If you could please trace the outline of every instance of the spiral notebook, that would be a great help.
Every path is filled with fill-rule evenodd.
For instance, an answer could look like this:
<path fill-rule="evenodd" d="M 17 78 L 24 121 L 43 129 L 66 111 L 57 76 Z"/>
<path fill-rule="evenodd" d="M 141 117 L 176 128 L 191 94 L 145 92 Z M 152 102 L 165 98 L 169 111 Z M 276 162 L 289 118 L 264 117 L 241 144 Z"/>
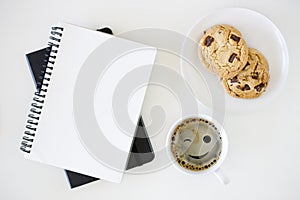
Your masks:
<path fill-rule="evenodd" d="M 126 169 L 128 170 L 142 165 L 152 161 L 154 158 L 154 154 L 151 143 L 150 139 L 148 138 L 148 134 L 142 118 L 141 116 L 138 122 L 135 135 L 131 149 Z M 47 49 L 48 48 L 44 48 L 25 54 L 28 62 L 28 66 L 32 75 L 37 91 L 40 91 L 41 87 L 41 81 L 43 80 L 44 76 L 42 65 L 47 64 L 50 53 Z M 75 188 L 99 180 L 98 178 L 93 177 L 78 173 L 67 170 L 65 170 L 66 177 L 68 181 L 70 188 Z M 96 30 L 109 34 L 113 34 L 112 30 L 107 27 L 102 28 Z"/>
<path fill-rule="evenodd" d="M 32 105 L 23 138 L 21 148 L 25 153 L 26 158 L 102 179 L 114 182 L 120 182 L 126 166 L 134 132 L 135 126 L 126 126 L 127 130 L 131 135 L 125 135 L 114 122 L 115 118 L 112 114 L 113 90 L 117 82 L 129 73 L 141 66 L 149 66 L 143 69 L 143 77 L 149 80 L 151 69 L 156 53 L 156 49 L 148 46 L 75 26 L 63 23 L 58 26 L 52 28 L 48 50 L 51 51 L 48 63 L 45 67 L 45 76 L 43 80 L 40 93 L 36 92 L 34 96 Z M 94 63 L 99 65 L 99 61 L 105 67 L 109 65 L 108 70 L 102 66 L 97 66 L 105 75 L 113 73 L 107 76 L 103 76 L 97 87 L 99 96 L 106 98 L 97 99 L 97 95 L 94 95 L 96 100 L 92 104 L 85 104 L 86 99 L 91 100 L 90 88 L 85 84 L 94 78 L 82 79 L 82 74 L 91 76 L 100 74 L 88 72 Z M 144 89 L 134 101 L 135 108 L 128 111 L 132 121 L 138 122 L 145 91 Z M 86 134 L 82 134 L 82 128 L 88 129 L 88 133 L 95 131 L 88 126 L 98 124 L 100 120 L 102 131 L 88 135 L 94 137 L 91 141 Z M 119 93 L 117 104 L 123 104 L 129 99 L 122 99 Z M 110 54 L 115 50 L 127 50 L 116 56 Z M 87 115 L 89 109 L 94 106 L 95 116 Z M 109 141 L 110 145 L 120 150 L 114 150 L 104 142 Z M 108 159 L 109 163 L 102 162 L 100 158 Z M 77 109 L 74 115 L 73 107 Z M 107 50 L 112 46 L 111 51 Z"/>

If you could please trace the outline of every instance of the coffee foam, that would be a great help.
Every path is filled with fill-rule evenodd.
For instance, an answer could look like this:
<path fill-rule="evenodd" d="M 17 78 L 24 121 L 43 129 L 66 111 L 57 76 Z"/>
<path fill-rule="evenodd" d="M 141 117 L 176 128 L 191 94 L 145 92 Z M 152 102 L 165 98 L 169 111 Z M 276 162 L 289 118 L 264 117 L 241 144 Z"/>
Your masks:
<path fill-rule="evenodd" d="M 215 125 L 211 122 L 205 119 L 199 118 L 188 118 L 181 123 L 175 128 L 173 132 L 170 140 L 171 144 L 171 151 L 173 156 L 178 164 L 182 167 L 189 170 L 194 171 L 200 171 L 208 169 L 217 163 L 221 154 L 222 144 L 222 139 L 220 133 Z M 204 136 L 209 137 L 209 140 L 203 140 Z"/>

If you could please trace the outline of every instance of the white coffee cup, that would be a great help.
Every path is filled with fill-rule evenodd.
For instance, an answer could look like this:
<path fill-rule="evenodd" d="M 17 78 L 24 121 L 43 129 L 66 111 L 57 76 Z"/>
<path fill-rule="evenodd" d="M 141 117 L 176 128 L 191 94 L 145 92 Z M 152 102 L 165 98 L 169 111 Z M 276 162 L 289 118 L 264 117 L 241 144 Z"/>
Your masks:
<path fill-rule="evenodd" d="M 196 176 L 206 174 L 212 173 L 216 175 L 219 180 L 225 185 L 229 183 L 229 180 L 222 171 L 220 167 L 225 159 L 226 156 L 228 151 L 228 141 L 226 133 L 223 127 L 216 121 L 210 117 L 208 116 L 198 114 L 196 115 L 191 115 L 183 117 L 182 117 L 175 122 L 172 126 L 168 134 L 166 145 L 168 153 L 168 156 L 171 161 L 176 168 L 182 172 L 188 175 Z M 216 163 L 207 169 L 196 171 L 189 170 L 179 165 L 179 164 L 176 160 L 171 151 L 171 138 L 172 134 L 177 126 L 187 119 L 191 119 L 189 118 L 198 118 L 206 120 L 214 124 L 215 126 L 218 130 L 222 139 L 222 142 L 221 153 Z"/>

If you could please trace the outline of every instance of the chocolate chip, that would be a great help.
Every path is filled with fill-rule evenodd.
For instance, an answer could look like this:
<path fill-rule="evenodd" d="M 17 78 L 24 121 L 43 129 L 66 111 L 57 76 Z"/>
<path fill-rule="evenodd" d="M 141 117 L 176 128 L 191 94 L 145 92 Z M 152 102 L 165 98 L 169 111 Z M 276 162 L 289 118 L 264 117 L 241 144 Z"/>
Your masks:
<path fill-rule="evenodd" d="M 236 76 L 231 79 L 230 80 L 231 83 L 235 83 L 239 81 L 238 80 L 237 76 Z"/>
<path fill-rule="evenodd" d="M 251 75 L 252 78 L 256 80 L 258 79 L 258 72 L 253 72 Z"/>
<path fill-rule="evenodd" d="M 242 70 L 245 70 L 247 67 L 248 66 L 251 64 L 247 61 L 246 65 L 244 66 Z"/>
<path fill-rule="evenodd" d="M 235 58 L 237 55 L 238 54 L 235 53 L 231 54 L 231 55 L 228 61 L 231 63 L 232 63 Z"/>
<path fill-rule="evenodd" d="M 208 47 L 208 46 L 212 45 L 211 44 L 214 40 L 214 38 L 210 36 L 207 36 L 205 40 L 205 41 L 204 45 Z"/>
<path fill-rule="evenodd" d="M 242 90 L 242 91 L 249 90 L 251 89 L 249 85 L 247 83 L 243 88 L 239 85 L 236 86 L 236 88 Z"/>
<path fill-rule="evenodd" d="M 260 84 L 254 87 L 255 88 L 257 92 L 261 92 L 262 88 L 266 85 L 263 83 Z"/>
<path fill-rule="evenodd" d="M 240 37 L 237 36 L 232 34 L 230 37 L 231 39 L 237 42 L 241 41 L 240 40 Z"/>
<path fill-rule="evenodd" d="M 244 90 L 250 90 L 250 86 L 247 84 L 246 84 L 243 89 Z"/>

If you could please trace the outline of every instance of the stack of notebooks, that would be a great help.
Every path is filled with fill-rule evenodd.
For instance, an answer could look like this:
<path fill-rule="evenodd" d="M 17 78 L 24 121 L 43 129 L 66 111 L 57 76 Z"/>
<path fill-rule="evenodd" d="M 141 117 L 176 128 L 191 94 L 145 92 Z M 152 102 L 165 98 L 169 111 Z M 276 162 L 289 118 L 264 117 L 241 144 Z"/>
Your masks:
<path fill-rule="evenodd" d="M 117 100 L 113 99 L 115 90 L 122 78 L 142 66 L 144 70 L 142 74 L 145 80 L 149 80 L 157 49 L 141 44 L 112 36 L 112 32 L 108 27 L 95 31 L 64 23 L 52 27 L 48 47 L 26 54 L 27 59 L 36 85 L 36 90 L 32 102 L 20 148 L 24 153 L 25 158 L 65 169 L 71 189 L 100 179 L 117 183 L 121 181 L 124 171 L 147 163 L 153 160 L 154 155 L 143 120 L 140 114 L 146 90 L 134 101 L 135 109 L 128 110 L 130 118 L 134 123 L 126 127 L 131 134 L 125 134 L 115 121 L 112 102 L 116 101 L 121 104 L 128 101 L 125 95 L 119 95 Z M 87 85 L 88 81 L 95 85 Z M 97 96 L 101 98 L 90 98 Z M 94 112 L 85 112 L 91 110 Z"/>

